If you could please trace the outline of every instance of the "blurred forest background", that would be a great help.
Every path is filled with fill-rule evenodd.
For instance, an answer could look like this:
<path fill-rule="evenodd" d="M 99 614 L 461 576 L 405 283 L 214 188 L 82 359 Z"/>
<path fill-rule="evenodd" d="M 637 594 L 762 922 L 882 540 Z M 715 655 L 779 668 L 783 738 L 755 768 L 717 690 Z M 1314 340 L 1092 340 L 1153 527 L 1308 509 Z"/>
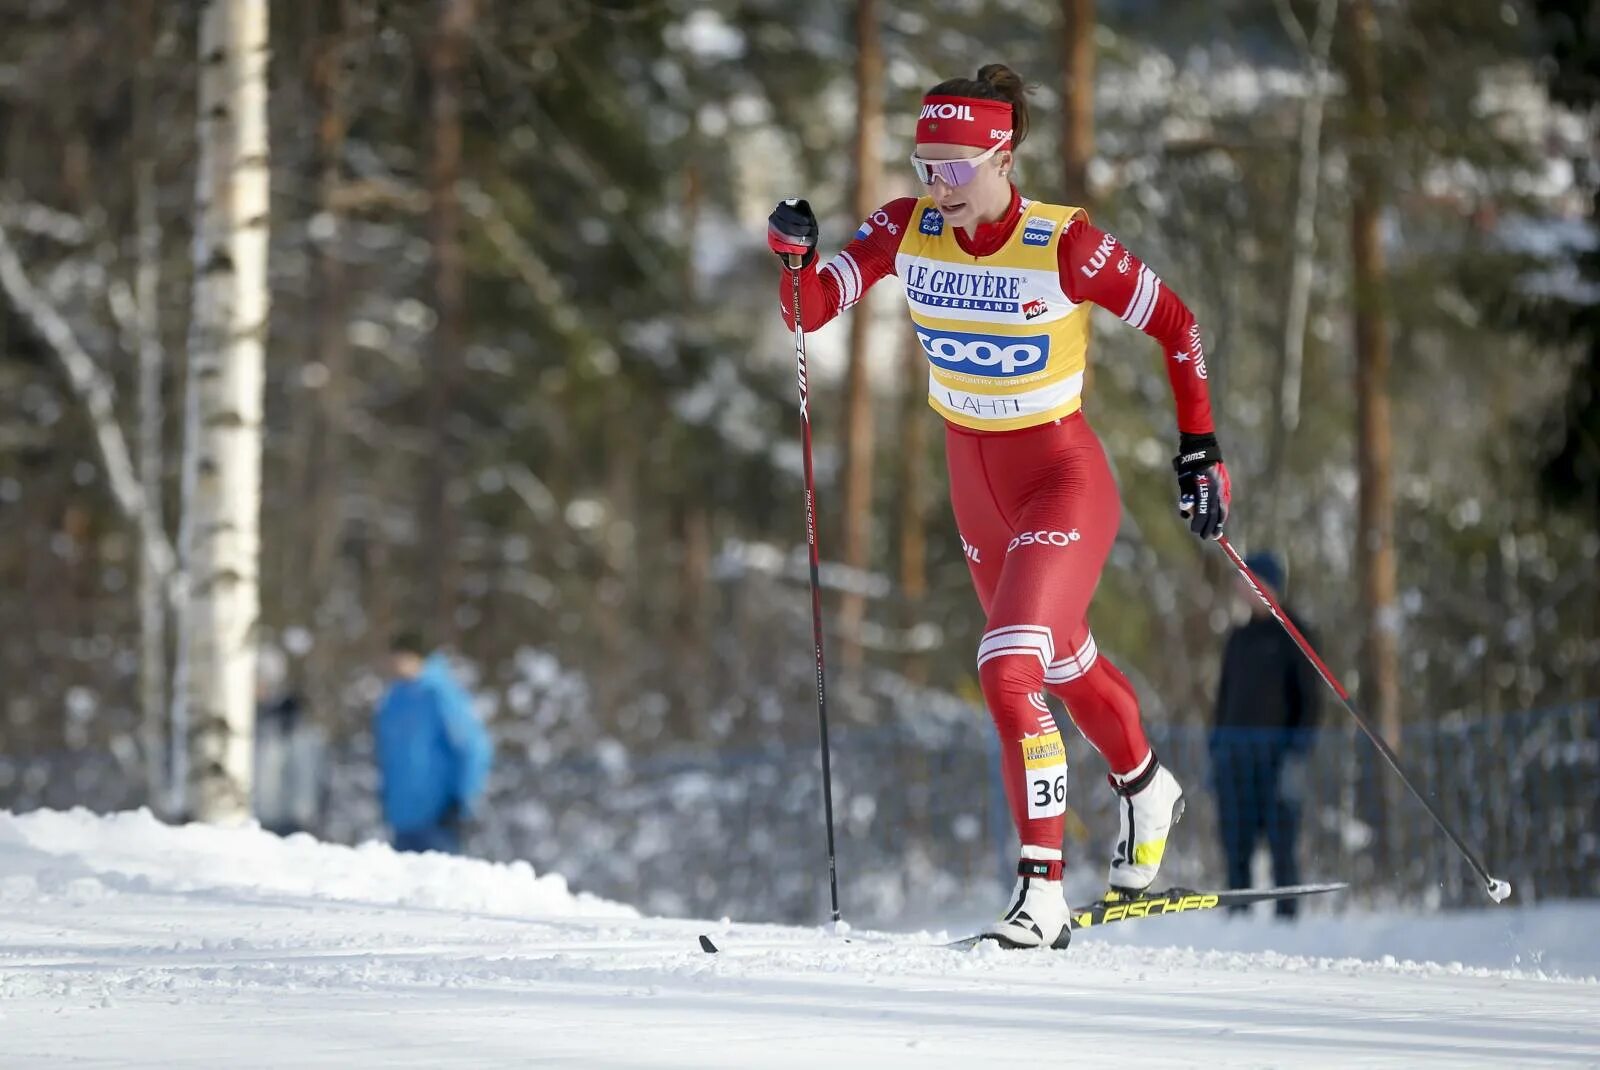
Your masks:
<path fill-rule="evenodd" d="M 1325 657 L 1396 741 L 1414 724 L 1481 722 L 1600 696 L 1600 14 L 1584 0 L 925 0 L 639 0 L 277 0 L 270 12 L 270 322 L 266 333 L 258 680 L 265 704 L 292 693 L 336 760 L 309 828 L 346 839 L 372 829 L 357 770 L 391 634 L 417 626 L 466 664 L 500 748 L 496 796 L 512 812 L 567 775 L 597 788 L 632 762 L 780 744 L 807 756 L 777 780 L 810 782 L 816 735 L 793 353 L 775 307 L 777 268 L 761 237 L 766 213 L 780 196 L 810 197 L 830 256 L 873 206 L 914 189 L 905 157 L 921 92 L 998 59 L 1036 83 L 1019 178 L 1026 196 L 1085 205 L 1186 299 L 1204 328 L 1220 440 L 1234 480 L 1234 541 L 1286 555 L 1291 603 L 1316 625 Z M 166 794 L 174 638 L 144 547 L 177 534 L 195 225 L 197 4 L 0 0 L 0 806 L 77 803 L 183 812 Z M 891 281 L 811 341 L 831 712 L 847 732 L 945 717 L 984 730 L 973 666 L 982 624 L 946 499 L 937 419 L 926 409 L 923 362 Z M 1209 716 L 1223 632 L 1239 609 L 1225 558 L 1195 543 L 1174 515 L 1172 406 L 1156 345 L 1108 316 L 1097 319 L 1086 408 L 1112 454 L 1127 510 L 1093 613 L 1096 636 L 1136 683 L 1152 723 L 1200 726 Z M 558 837 L 560 815 L 528 813 L 528 836 Z"/>

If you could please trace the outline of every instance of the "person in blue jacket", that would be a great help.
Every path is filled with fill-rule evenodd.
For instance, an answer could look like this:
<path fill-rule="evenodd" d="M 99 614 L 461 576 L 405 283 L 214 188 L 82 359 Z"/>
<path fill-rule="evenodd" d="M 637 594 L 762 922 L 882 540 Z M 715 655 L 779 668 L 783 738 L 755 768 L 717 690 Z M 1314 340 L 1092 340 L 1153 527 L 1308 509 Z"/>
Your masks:
<path fill-rule="evenodd" d="M 375 748 L 384 818 L 393 831 L 393 846 L 400 851 L 460 852 L 462 820 L 473 813 L 483 794 L 492 757 L 492 742 L 472 707 L 470 696 L 453 675 L 442 653 L 428 654 L 418 636 L 406 632 L 391 643 L 391 661 L 395 678 L 378 705 L 374 725 Z"/>

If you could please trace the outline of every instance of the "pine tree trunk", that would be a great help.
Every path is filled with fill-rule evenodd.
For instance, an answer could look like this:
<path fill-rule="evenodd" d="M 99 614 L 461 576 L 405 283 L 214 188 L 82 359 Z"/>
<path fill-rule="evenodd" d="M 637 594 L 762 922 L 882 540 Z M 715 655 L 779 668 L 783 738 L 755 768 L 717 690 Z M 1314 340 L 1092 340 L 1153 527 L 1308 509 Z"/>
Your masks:
<path fill-rule="evenodd" d="M 851 320 L 846 392 L 844 512 L 842 559 L 852 569 L 866 570 L 871 564 L 873 504 L 874 443 L 868 341 L 871 320 L 866 299 L 857 305 Z M 883 133 L 883 62 L 876 0 L 858 0 L 856 14 L 858 120 L 855 147 L 855 217 L 862 221 L 879 207 L 880 150 Z M 865 613 L 865 596 L 847 589 L 840 601 L 838 643 L 841 665 L 847 673 L 858 669 L 861 663 L 860 635 Z"/>
<path fill-rule="evenodd" d="M 423 500 L 423 559 L 434 568 L 427 611 L 437 639 L 445 643 L 454 638 L 459 520 L 448 491 L 460 465 L 459 451 L 449 428 L 461 380 L 465 308 L 464 256 L 461 235 L 461 207 L 458 189 L 462 157 L 461 80 L 470 29 L 476 15 L 476 0 L 438 0 L 438 21 L 429 55 L 433 142 L 430 181 L 435 313 L 432 375 L 428 384 L 428 428 L 433 443 Z"/>
<path fill-rule="evenodd" d="M 903 609 L 901 625 L 907 635 L 920 622 L 928 589 L 926 507 L 926 469 L 929 431 L 933 421 L 927 406 L 927 361 L 914 330 L 908 330 L 902 352 L 901 390 L 900 469 L 896 484 L 899 497 L 899 579 Z M 905 673 L 909 679 L 919 683 L 926 678 L 926 659 L 919 653 L 914 652 L 905 659 Z"/>
<path fill-rule="evenodd" d="M 1090 206 L 1087 170 L 1094 151 L 1095 0 L 1061 0 L 1062 22 L 1062 60 L 1063 122 L 1061 142 L 1063 195 L 1066 204 L 1082 207 Z"/>
<path fill-rule="evenodd" d="M 1352 211 L 1352 255 L 1354 275 L 1357 414 L 1357 458 L 1359 475 L 1357 557 L 1360 578 L 1364 644 L 1363 699 L 1385 738 L 1398 749 L 1400 728 L 1398 631 L 1400 618 L 1397 595 L 1390 413 L 1390 340 L 1386 314 L 1384 257 L 1380 231 L 1384 186 L 1381 158 L 1382 124 L 1377 69 L 1376 24 L 1369 0 L 1356 0 L 1352 5 L 1353 51 L 1350 75 L 1357 143 L 1352 159 L 1355 183 Z"/>
<path fill-rule="evenodd" d="M 332 680 L 335 670 L 334 630 L 328 617 L 337 580 L 333 572 L 344 524 L 338 500 L 343 457 L 343 415 L 346 403 L 348 367 L 347 283 L 343 247 L 346 217 L 337 196 L 342 181 L 341 160 L 347 128 L 344 60 L 354 19 L 349 0 L 323 5 L 331 24 L 318 43 L 310 79 L 317 110 L 316 160 L 319 206 L 313 265 L 314 339 L 312 376 L 302 376 L 302 385 L 311 392 L 303 478 L 304 498 L 304 571 L 297 577 L 302 592 L 303 621 L 314 639 L 306 661 L 305 688 L 312 718 L 332 734 L 340 733 L 338 691 Z"/>
<path fill-rule="evenodd" d="M 601 666 L 624 667 L 632 661 L 628 644 L 630 623 L 637 619 L 636 608 L 642 600 L 638 591 L 636 526 L 640 519 L 635 474 L 640 464 L 641 430 L 636 419 L 630 419 L 626 394 L 621 390 L 614 392 L 609 403 L 611 432 L 607 446 L 605 486 L 605 518 L 599 530 L 603 565 L 599 582 L 594 585 L 595 622 Z M 595 683 L 596 703 L 609 730 L 622 731 L 615 717 L 625 705 L 630 681 L 625 670 L 601 673 Z"/>
<path fill-rule="evenodd" d="M 713 674 L 711 632 L 713 587 L 711 578 L 713 551 L 713 515 L 702 493 L 680 493 L 675 499 L 677 535 L 681 551 L 675 600 L 677 659 L 682 671 L 677 676 L 676 717 L 668 732 L 673 738 L 693 739 L 703 724 L 702 710 L 710 703 Z M 698 131 L 690 133 L 686 163 L 683 172 L 683 247 L 697 248 L 706 190 L 701 171 Z M 703 315 L 699 282 L 692 257 L 685 257 L 682 279 L 684 306 L 692 316 Z"/>
<path fill-rule="evenodd" d="M 266 0 L 205 0 L 200 8 L 195 283 L 186 426 L 192 437 L 185 443 L 185 505 L 190 584 L 184 615 L 186 712 L 193 725 L 193 814 L 202 820 L 238 820 L 250 815 L 258 593 L 263 347 L 268 312 L 267 245 L 269 212 L 267 122 L 268 5 Z"/>
<path fill-rule="evenodd" d="M 151 82 L 158 25 L 153 0 L 140 0 L 134 13 L 134 30 L 139 52 L 134 91 L 134 140 L 140 154 L 135 171 L 135 206 L 136 244 L 135 292 L 138 365 L 138 464 L 145 509 L 152 513 L 157 530 L 162 528 L 164 459 L 162 429 L 164 418 L 162 383 L 164 356 L 160 335 L 159 298 L 161 233 L 156 206 L 155 151 Z M 138 591 L 140 614 L 139 683 L 142 749 L 145 767 L 147 804 L 157 807 L 166 772 L 163 747 L 167 711 L 166 629 L 168 576 L 158 569 L 149 546 L 140 556 Z"/>

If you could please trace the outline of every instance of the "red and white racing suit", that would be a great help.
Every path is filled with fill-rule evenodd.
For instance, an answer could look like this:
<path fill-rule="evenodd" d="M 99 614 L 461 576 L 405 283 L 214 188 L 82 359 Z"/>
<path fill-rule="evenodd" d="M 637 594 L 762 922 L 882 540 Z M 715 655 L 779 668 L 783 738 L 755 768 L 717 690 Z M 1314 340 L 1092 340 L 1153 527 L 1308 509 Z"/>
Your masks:
<path fill-rule="evenodd" d="M 1213 425 L 1198 326 L 1184 303 L 1116 239 L 1093 226 L 1079 209 L 1029 202 L 1014 191 L 1006 215 L 971 235 L 946 227 L 928 199 L 897 198 L 872 214 L 842 253 L 801 270 L 803 327 L 812 332 L 861 299 L 868 288 L 889 273 L 901 274 L 918 332 L 930 360 L 930 404 L 945 417 L 948 466 L 954 515 L 987 625 L 977 655 L 980 684 L 999 734 L 1006 792 L 1022 844 L 1059 849 L 1064 839 L 1066 753 L 1041 691 L 1059 696 L 1081 732 L 1120 777 L 1139 772 L 1150 756 L 1134 689 L 1096 645 L 1087 621 L 1087 610 L 1117 532 L 1121 501 L 1101 444 L 1079 408 L 1089 303 L 1106 308 L 1162 345 L 1181 432 L 1212 433 Z M 786 268 L 779 292 L 785 321 L 792 330 L 792 277 Z"/>

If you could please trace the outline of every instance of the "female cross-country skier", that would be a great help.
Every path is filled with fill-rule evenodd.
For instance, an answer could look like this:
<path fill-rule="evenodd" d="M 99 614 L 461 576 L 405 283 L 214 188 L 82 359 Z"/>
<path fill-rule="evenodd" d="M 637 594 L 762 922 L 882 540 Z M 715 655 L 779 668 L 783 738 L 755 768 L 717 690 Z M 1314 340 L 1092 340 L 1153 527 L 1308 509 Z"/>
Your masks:
<path fill-rule="evenodd" d="M 1109 866 L 1109 895 L 1128 895 L 1149 887 L 1160 866 L 1170 826 L 1182 812 L 1182 789 L 1145 740 L 1136 693 L 1121 672 L 1098 650 L 1085 616 L 1119 524 L 1120 499 L 1101 443 L 1080 408 L 1092 303 L 1108 309 L 1161 343 L 1177 409 L 1179 512 L 1202 540 L 1220 537 L 1230 498 L 1229 481 L 1214 433 L 1199 327 L 1183 301 L 1117 239 L 1091 225 L 1083 209 L 1028 200 L 1010 183 L 1015 151 L 1028 131 L 1028 114 L 1021 77 L 1003 64 L 990 64 L 973 79 L 952 79 L 937 85 L 923 98 L 912 163 L 926 193 L 890 201 L 869 217 L 841 253 L 818 268 L 818 223 L 806 200 L 785 200 L 769 216 L 769 246 L 786 259 L 779 298 L 792 331 L 790 257 L 800 257 L 802 327 L 812 332 L 858 302 L 869 287 L 892 272 L 902 281 L 916 331 L 930 364 L 929 404 L 945 421 L 950 489 L 957 527 L 987 624 L 976 657 L 981 688 L 1000 737 L 1004 786 L 1021 845 L 1016 891 L 986 935 L 1013 946 L 1065 946 L 1071 933 L 1062 883 L 1066 763 L 1064 743 L 1041 692 L 1061 698 L 1077 727 L 1106 760 L 1119 801 L 1120 829 Z"/>

